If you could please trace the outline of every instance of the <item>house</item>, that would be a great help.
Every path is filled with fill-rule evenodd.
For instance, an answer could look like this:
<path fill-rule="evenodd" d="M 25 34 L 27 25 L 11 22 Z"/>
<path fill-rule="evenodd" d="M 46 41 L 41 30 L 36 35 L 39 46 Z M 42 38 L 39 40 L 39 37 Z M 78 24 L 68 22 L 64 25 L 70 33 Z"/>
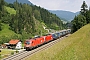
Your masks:
<path fill-rule="evenodd" d="M 7 48 L 6 44 L 2 44 L 1 47 L 3 49 Z"/>
<path fill-rule="evenodd" d="M 22 42 L 19 40 L 11 40 L 10 39 L 8 48 L 15 49 L 21 49 L 22 47 Z"/>

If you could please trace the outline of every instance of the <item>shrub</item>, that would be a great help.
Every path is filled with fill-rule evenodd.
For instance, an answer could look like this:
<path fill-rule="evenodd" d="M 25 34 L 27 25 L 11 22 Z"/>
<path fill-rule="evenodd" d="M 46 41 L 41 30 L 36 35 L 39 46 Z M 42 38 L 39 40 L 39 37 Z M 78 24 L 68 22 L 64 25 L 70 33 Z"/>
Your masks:
<path fill-rule="evenodd" d="M 15 52 L 11 52 L 11 55 L 15 54 L 13 53 Z"/>

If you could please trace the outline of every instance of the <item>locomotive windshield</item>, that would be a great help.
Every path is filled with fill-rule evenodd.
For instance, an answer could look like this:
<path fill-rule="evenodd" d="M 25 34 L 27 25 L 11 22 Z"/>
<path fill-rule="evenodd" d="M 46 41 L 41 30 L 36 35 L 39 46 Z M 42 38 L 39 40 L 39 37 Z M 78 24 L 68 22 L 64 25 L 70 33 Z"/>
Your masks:
<path fill-rule="evenodd" d="M 29 41 L 25 41 L 27 42 L 25 43 L 29 45 L 31 43 Z"/>

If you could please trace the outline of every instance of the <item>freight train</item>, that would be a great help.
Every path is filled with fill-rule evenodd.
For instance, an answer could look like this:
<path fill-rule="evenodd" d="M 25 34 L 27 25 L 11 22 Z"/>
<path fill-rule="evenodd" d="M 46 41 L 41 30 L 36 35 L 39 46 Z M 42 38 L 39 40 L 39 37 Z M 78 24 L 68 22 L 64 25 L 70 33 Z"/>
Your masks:
<path fill-rule="evenodd" d="M 68 29 L 66 30 L 61 30 L 63 31 L 53 33 L 47 34 L 43 36 L 35 36 L 34 38 L 25 40 L 24 45 L 24 47 L 27 51 L 39 46 L 46 43 L 51 41 L 54 40 L 55 40 L 68 34 L 70 34 L 71 30 L 72 29 Z"/>

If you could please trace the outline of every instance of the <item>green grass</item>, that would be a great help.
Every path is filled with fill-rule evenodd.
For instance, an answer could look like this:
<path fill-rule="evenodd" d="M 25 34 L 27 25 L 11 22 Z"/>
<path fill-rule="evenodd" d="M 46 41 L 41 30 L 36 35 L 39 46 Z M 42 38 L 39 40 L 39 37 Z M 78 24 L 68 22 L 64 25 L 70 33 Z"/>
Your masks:
<path fill-rule="evenodd" d="M 4 55 L 7 54 L 11 54 L 9 53 L 14 52 L 14 50 L 6 49 L 2 49 L 0 53 L 0 54 Z"/>
<path fill-rule="evenodd" d="M 70 36 L 62 40 L 53 46 L 43 51 L 37 53 L 26 59 L 27 60 L 90 60 L 90 24 L 87 25 L 83 27 L 79 30 Z"/>
<path fill-rule="evenodd" d="M 6 49 L 2 49 L 0 53 L 1 55 L 1 56 L 0 60 L 3 58 L 8 57 L 6 56 L 12 55 L 10 54 L 15 52 L 15 50 Z"/>
<path fill-rule="evenodd" d="M 7 24 L 3 24 L 2 22 L 2 30 L 0 32 L 0 36 L 7 36 L 5 37 L 11 36 L 17 34 L 8 28 L 10 28 L 11 27 Z"/>
<path fill-rule="evenodd" d="M 12 14 L 16 14 L 16 10 L 13 9 L 15 8 L 9 8 L 11 7 L 4 6 L 8 13 Z"/>

